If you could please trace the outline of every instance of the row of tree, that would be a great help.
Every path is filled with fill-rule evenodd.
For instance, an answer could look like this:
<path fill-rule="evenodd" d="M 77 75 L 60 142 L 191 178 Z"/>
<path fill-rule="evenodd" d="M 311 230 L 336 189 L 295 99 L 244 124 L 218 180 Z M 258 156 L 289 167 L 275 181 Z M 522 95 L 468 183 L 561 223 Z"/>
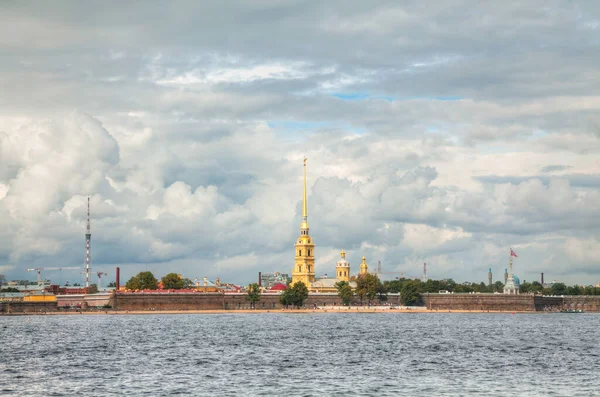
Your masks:
<path fill-rule="evenodd" d="M 148 271 L 139 273 L 128 280 L 125 286 L 127 289 L 134 290 L 154 290 L 158 289 L 159 282 L 155 277 L 152 272 Z M 164 289 L 180 289 L 192 287 L 193 283 L 190 279 L 181 277 L 175 273 L 170 273 L 162 277 L 160 281 Z"/>

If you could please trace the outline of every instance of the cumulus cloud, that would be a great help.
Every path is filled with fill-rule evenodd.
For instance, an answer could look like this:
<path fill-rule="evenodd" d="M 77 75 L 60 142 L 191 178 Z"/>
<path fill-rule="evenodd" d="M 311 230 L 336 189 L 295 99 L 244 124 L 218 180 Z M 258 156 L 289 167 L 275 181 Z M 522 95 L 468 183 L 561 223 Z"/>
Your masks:
<path fill-rule="evenodd" d="M 259 271 L 290 271 L 299 223 L 303 156 L 309 157 L 309 220 L 316 247 L 318 273 L 330 273 L 342 247 L 355 267 L 365 254 L 373 268 L 379 259 L 388 271 L 418 276 L 425 261 L 430 265 L 430 277 L 453 277 L 459 280 L 485 280 L 489 266 L 500 276 L 507 262 L 507 247 L 519 248 L 520 279 L 531 279 L 545 269 L 549 277 L 584 284 L 597 283 L 600 275 L 594 264 L 600 225 L 598 112 L 600 107 L 597 67 L 600 57 L 595 33 L 600 9 L 593 3 L 506 2 L 502 4 L 466 2 L 442 9 L 416 3 L 346 1 L 320 4 L 303 2 L 237 2 L 227 7 L 204 3 L 95 5 L 4 3 L 0 15 L 0 50 L 5 54 L 0 70 L 0 250 L 0 268 L 12 277 L 26 277 L 24 269 L 33 265 L 82 264 L 87 196 L 92 196 L 93 267 L 111 273 L 122 264 L 125 277 L 144 269 L 246 283 Z"/>

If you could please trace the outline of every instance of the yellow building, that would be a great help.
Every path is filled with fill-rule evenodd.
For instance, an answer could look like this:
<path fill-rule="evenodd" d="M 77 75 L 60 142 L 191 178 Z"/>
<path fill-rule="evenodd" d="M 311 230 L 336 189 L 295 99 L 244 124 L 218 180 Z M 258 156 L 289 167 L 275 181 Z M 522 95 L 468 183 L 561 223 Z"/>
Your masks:
<path fill-rule="evenodd" d="M 366 263 L 366 259 L 364 255 L 362 258 L 362 262 L 361 262 L 359 275 L 369 274 L 368 273 L 368 264 Z"/>
<path fill-rule="evenodd" d="M 28 302 L 55 302 L 57 299 L 55 295 L 53 294 L 33 294 L 31 295 L 27 295 L 23 297 L 23 301 Z"/>
<path fill-rule="evenodd" d="M 304 158 L 304 169 L 303 192 L 303 216 L 300 228 L 301 233 L 295 245 L 295 261 L 294 268 L 292 272 L 292 287 L 297 281 L 302 281 L 309 289 L 315 279 L 314 254 L 314 249 L 315 245 L 309 234 L 309 227 L 307 219 L 307 203 L 306 180 L 306 158 Z"/>
<path fill-rule="evenodd" d="M 336 264 L 336 277 L 338 281 L 344 281 L 348 282 L 350 279 L 350 264 L 345 258 L 345 252 L 343 249 L 340 254 L 341 255 L 341 259 Z"/>
<path fill-rule="evenodd" d="M 350 282 L 350 263 L 346 259 L 343 249 L 340 254 L 341 258 L 336 264 L 336 278 L 331 278 L 325 277 L 315 278 L 315 256 L 314 249 L 315 245 L 309 233 L 309 227 L 307 219 L 307 200 L 306 177 L 306 158 L 304 158 L 303 200 L 303 208 L 302 221 L 300 227 L 300 235 L 295 245 L 295 261 L 292 273 L 292 286 L 299 281 L 303 282 L 311 292 L 327 292 L 336 293 L 337 291 L 335 284 L 340 281 L 345 281 L 350 283 L 351 287 L 356 288 L 356 282 Z M 366 262 L 363 256 L 363 263 L 367 272 Z M 361 275 L 364 267 L 361 264 Z"/>

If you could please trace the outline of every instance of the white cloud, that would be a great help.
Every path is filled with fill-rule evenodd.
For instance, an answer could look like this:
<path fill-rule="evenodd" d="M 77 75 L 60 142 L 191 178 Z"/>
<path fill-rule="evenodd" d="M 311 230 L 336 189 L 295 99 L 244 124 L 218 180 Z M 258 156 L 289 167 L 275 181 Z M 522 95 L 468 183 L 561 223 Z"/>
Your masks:
<path fill-rule="evenodd" d="M 594 264 L 600 219 L 598 188 L 600 129 L 597 66 L 600 62 L 592 5 L 558 4 L 539 9 L 522 2 L 457 5 L 440 11 L 419 3 L 409 7 L 362 2 L 316 4 L 306 7 L 288 4 L 241 2 L 229 8 L 163 4 L 123 5 L 124 9 L 97 12 L 100 5 L 84 4 L 77 13 L 56 4 L 31 7 L 25 3 L 10 3 L 0 15 L 0 32 L 26 32 L 22 35 L 0 34 L 0 49 L 6 54 L 0 67 L 0 235 L 0 263 L 11 276 L 26 277 L 23 268 L 38 264 L 81 264 L 87 195 L 92 195 L 93 266 L 111 273 L 117 263 L 132 273 L 146 268 L 247 283 L 260 270 L 289 272 L 299 220 L 303 155 L 309 158 L 309 220 L 317 247 L 318 273 L 331 273 L 342 247 L 356 267 L 364 253 L 373 267 L 380 259 L 386 269 L 419 276 L 424 260 L 432 265 L 430 276 L 483 281 L 490 266 L 497 275 L 506 265 L 507 246 L 519 247 L 519 275 L 528 279 L 545 270 L 568 282 L 588 283 L 600 275 Z"/>

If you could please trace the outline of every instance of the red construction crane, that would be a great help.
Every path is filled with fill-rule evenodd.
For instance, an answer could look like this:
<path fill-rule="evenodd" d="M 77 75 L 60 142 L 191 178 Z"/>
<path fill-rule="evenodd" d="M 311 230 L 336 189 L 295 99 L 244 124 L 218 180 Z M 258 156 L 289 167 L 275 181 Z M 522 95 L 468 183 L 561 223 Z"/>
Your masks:
<path fill-rule="evenodd" d="M 100 289 L 101 283 L 101 278 L 103 275 L 107 275 L 107 273 L 101 272 L 97 272 L 98 282 L 98 289 Z"/>

